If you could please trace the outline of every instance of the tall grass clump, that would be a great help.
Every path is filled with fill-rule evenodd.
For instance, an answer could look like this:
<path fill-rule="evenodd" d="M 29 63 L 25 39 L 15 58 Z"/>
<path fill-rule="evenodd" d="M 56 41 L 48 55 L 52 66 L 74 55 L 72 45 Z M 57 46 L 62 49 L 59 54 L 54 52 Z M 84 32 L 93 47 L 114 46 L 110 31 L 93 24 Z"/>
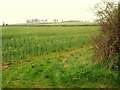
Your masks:
<path fill-rule="evenodd" d="M 118 5 L 120 5 L 116 2 L 110 2 L 106 0 L 103 0 L 102 2 L 95 5 L 95 13 L 97 17 L 97 20 L 96 20 L 100 27 L 100 34 L 96 37 L 94 38 L 95 44 L 95 50 L 94 59 L 98 61 L 97 62 L 105 64 L 108 69 L 111 69 L 115 67 L 117 68 L 119 58 L 120 44 L 119 46 L 120 40 L 119 42 L 120 36 L 120 30 L 118 23 L 119 25 L 118 18 Z"/>

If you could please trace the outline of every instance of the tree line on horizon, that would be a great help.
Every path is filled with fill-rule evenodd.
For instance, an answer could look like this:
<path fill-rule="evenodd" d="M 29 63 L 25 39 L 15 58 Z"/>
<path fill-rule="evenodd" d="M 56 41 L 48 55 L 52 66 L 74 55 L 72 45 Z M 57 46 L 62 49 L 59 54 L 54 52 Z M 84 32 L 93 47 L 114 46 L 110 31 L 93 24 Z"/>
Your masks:
<path fill-rule="evenodd" d="M 49 21 L 46 19 L 28 19 L 27 18 L 26 23 L 45 23 Z M 61 20 L 61 21 L 57 19 L 53 19 L 53 22 L 90 22 L 88 21 L 76 20 L 71 20 L 65 21 Z"/>
<path fill-rule="evenodd" d="M 44 22 L 48 22 L 48 20 L 46 19 L 27 19 L 26 23 L 39 23 Z M 56 19 L 52 20 L 55 22 L 58 22 L 58 20 Z M 62 19 L 62 21 L 63 21 L 63 20 Z"/>

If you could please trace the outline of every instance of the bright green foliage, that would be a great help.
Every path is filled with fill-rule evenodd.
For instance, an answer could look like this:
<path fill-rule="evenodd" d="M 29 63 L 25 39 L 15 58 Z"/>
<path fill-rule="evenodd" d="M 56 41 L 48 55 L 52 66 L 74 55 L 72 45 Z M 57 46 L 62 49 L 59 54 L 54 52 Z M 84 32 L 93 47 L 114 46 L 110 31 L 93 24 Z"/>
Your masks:
<path fill-rule="evenodd" d="M 27 58 L 20 61 L 19 64 L 15 64 L 11 65 L 9 69 L 4 71 L 3 74 L 3 87 L 6 88 L 12 88 L 10 87 L 16 88 L 20 87 L 25 88 L 79 88 L 108 88 L 117 87 L 118 78 L 117 80 L 118 75 L 117 72 L 108 70 L 107 69 L 103 67 L 105 66 L 98 65 L 92 62 L 91 57 L 93 52 L 90 44 L 80 48 L 77 48 L 71 51 L 61 52 L 52 53 L 50 54 Z"/>
<path fill-rule="evenodd" d="M 77 87 L 84 88 L 106 88 L 117 87 L 117 83 L 118 81 L 117 79 L 118 75 L 116 71 L 107 70 L 106 68 L 93 62 L 92 59 L 93 54 L 92 37 L 97 35 L 98 33 L 98 27 L 94 26 L 76 27 L 18 27 L 6 26 L 8 27 L 3 27 L 3 70 L 2 75 L 3 73 L 3 79 L 2 84 L 3 82 L 3 88 L 79 88 Z"/>
<path fill-rule="evenodd" d="M 3 27 L 3 37 L 2 35 L 3 41 L 2 45 L 3 57 L 3 62 L 10 61 L 9 59 L 15 59 L 17 60 L 22 59 L 29 56 L 36 56 L 46 54 L 48 54 L 52 52 L 59 52 L 62 50 L 67 50 L 71 48 L 80 47 L 81 47 L 87 44 L 90 44 L 92 39 L 91 38 L 94 34 L 98 32 L 96 29 L 98 28 L 93 26 L 89 27 L 51 27 L 32 27 L 34 28 L 28 27 L 15 27 L 9 26 L 11 27 Z"/>

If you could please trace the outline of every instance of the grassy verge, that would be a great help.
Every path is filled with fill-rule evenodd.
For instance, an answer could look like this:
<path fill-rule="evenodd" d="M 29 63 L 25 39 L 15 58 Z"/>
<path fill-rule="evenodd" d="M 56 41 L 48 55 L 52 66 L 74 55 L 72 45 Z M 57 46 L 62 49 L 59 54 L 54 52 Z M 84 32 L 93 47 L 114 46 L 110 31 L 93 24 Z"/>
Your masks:
<path fill-rule="evenodd" d="M 12 87 L 17 88 L 21 87 L 24 88 L 30 88 L 28 87 L 35 88 L 78 88 L 76 87 L 85 88 L 106 88 L 117 87 L 117 72 L 108 70 L 101 65 L 100 65 L 93 63 L 91 56 L 92 54 L 92 47 L 91 45 L 87 45 L 81 48 L 76 48 L 72 50 L 64 52 L 59 53 L 52 53 L 48 55 L 43 55 L 39 57 L 40 56 L 33 57 L 29 57 L 23 60 L 21 60 L 20 59 L 19 64 L 12 65 L 5 69 L 4 68 L 3 75 L 3 86 L 4 88 L 8 87 L 8 88 Z"/>

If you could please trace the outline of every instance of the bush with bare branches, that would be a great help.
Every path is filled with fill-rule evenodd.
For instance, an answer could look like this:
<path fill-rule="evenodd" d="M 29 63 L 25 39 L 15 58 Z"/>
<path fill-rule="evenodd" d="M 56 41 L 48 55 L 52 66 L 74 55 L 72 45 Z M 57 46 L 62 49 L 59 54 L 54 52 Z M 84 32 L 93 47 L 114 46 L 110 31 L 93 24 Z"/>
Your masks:
<path fill-rule="evenodd" d="M 119 54 L 120 46 L 119 44 L 120 34 L 119 22 L 118 18 L 119 16 L 118 9 L 119 11 L 118 6 L 119 5 L 118 2 L 110 2 L 105 0 L 103 1 L 102 2 L 95 5 L 95 13 L 97 17 L 97 20 L 96 20 L 100 26 L 100 34 L 96 37 L 94 39 L 95 43 L 94 47 L 95 47 L 94 59 L 98 61 L 97 62 L 105 64 L 109 69 L 112 69 L 113 66 L 117 66 L 119 58 L 120 52 Z"/>

